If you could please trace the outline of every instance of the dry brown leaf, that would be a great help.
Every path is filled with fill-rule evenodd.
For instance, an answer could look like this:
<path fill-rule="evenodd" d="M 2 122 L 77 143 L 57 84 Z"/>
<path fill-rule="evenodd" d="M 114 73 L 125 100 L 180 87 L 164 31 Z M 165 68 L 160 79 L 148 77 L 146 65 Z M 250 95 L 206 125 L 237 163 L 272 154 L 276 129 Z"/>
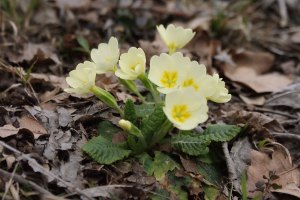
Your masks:
<path fill-rule="evenodd" d="M 1 138 L 5 138 L 16 134 L 18 133 L 19 129 L 10 124 L 7 124 L 1 127 L 0 128 L 0 136 Z"/>
<path fill-rule="evenodd" d="M 289 154 L 282 148 L 275 147 L 274 152 L 271 157 L 264 153 L 254 150 L 250 151 L 251 159 L 251 164 L 247 171 L 247 188 L 249 197 L 253 197 L 258 193 L 254 190 L 257 188 L 255 184 L 261 181 L 267 182 L 263 177 L 264 174 L 267 178 L 269 175 L 270 171 L 276 172 L 274 173 L 280 177 L 270 183 L 275 183 L 279 185 L 284 189 L 290 184 L 292 183 L 299 186 L 300 182 L 300 168 L 293 169 L 294 167 L 291 162 Z"/>
<path fill-rule="evenodd" d="M 61 62 L 57 56 L 54 52 L 54 50 L 51 45 L 43 43 L 41 44 L 37 44 L 29 43 L 25 45 L 21 55 L 20 56 L 12 55 L 10 58 L 11 61 L 17 63 L 25 61 L 31 61 L 36 58 L 36 59 L 41 60 L 51 59 L 54 63 L 59 64 L 61 64 Z"/>
<path fill-rule="evenodd" d="M 186 159 L 181 156 L 180 155 L 180 159 L 183 166 L 185 170 L 185 171 L 195 173 L 193 174 L 198 174 L 197 164 L 191 160 Z"/>
<path fill-rule="evenodd" d="M 200 16 L 202 17 L 198 17 L 193 19 L 188 23 L 187 27 L 191 28 L 192 29 L 196 29 L 201 28 L 202 30 L 209 31 L 210 25 L 212 18 L 212 16 Z"/>
<path fill-rule="evenodd" d="M 248 97 L 241 94 L 239 96 L 246 104 L 253 105 L 264 105 L 264 104 L 266 100 L 263 96 L 252 97 Z"/>
<path fill-rule="evenodd" d="M 111 197 L 111 194 L 117 194 L 123 191 L 120 189 L 126 187 L 130 187 L 132 186 L 124 185 L 106 185 L 104 186 L 99 186 L 86 189 L 83 190 L 83 192 L 89 196 L 94 197 L 107 197 L 107 198 Z"/>
<path fill-rule="evenodd" d="M 37 121 L 34 119 L 25 115 L 23 116 L 22 116 L 19 122 L 20 124 L 20 129 L 23 128 L 25 128 L 29 130 L 33 133 L 35 139 L 36 139 L 40 136 L 47 133 L 46 129 Z"/>
<path fill-rule="evenodd" d="M 48 82 L 49 82 L 53 85 L 58 87 L 62 89 L 65 89 L 69 87 L 65 79 L 65 77 L 63 77 L 52 75 L 43 74 L 35 73 L 31 73 L 30 76 L 31 79 L 30 80 L 31 83 L 39 81 Z"/>
<path fill-rule="evenodd" d="M 14 155 L 6 155 L 4 156 L 7 166 L 7 168 L 10 169 L 12 168 L 14 163 L 15 163 L 16 159 Z"/>
<path fill-rule="evenodd" d="M 185 48 L 197 55 L 198 55 L 200 59 L 200 63 L 202 63 L 208 67 L 212 66 L 212 61 L 213 55 L 215 55 L 217 51 L 221 46 L 221 42 L 220 41 L 211 39 L 211 38 L 208 32 L 199 28 L 198 28 L 197 32 L 195 36 L 192 41 L 188 43 L 188 44 Z"/>
<path fill-rule="evenodd" d="M 237 110 L 239 111 L 233 111 L 228 113 L 228 116 L 227 114 L 229 120 L 226 122 L 230 123 L 239 124 L 237 123 L 247 124 L 249 129 L 248 132 L 251 133 L 261 133 L 261 134 L 266 133 L 268 134 L 264 137 L 270 136 L 270 132 L 284 132 L 284 129 L 280 123 L 276 120 L 270 117 L 258 112 L 250 112 L 242 110 Z"/>
<path fill-rule="evenodd" d="M 242 52 L 235 52 L 232 54 L 231 54 L 233 62 L 239 67 L 248 67 L 254 69 L 254 70 L 257 74 L 261 74 L 269 71 L 270 70 L 272 66 L 274 61 L 274 57 L 272 54 L 264 52 L 240 51 Z"/>
<path fill-rule="evenodd" d="M 56 25 L 60 24 L 60 21 L 56 13 L 56 10 L 52 7 L 46 6 L 42 6 L 35 12 L 33 17 L 32 19 L 36 24 L 43 25 L 43 26 L 52 24 Z"/>
<path fill-rule="evenodd" d="M 161 38 L 158 33 L 156 33 L 154 41 L 151 42 L 146 40 L 139 40 L 139 44 L 144 51 L 146 52 L 147 60 L 148 62 L 152 56 L 155 55 L 159 55 L 160 53 L 167 52 L 168 50 L 167 46 L 166 46 Z"/>
<path fill-rule="evenodd" d="M 262 75 L 257 74 L 257 73 L 254 68 L 244 67 L 239 67 L 237 68 L 225 71 L 226 78 L 227 77 L 233 81 L 235 81 L 243 84 L 249 87 L 258 93 L 271 92 L 276 92 L 281 90 L 291 83 L 292 83 L 293 79 L 275 72 Z"/>
<path fill-rule="evenodd" d="M 284 189 L 279 189 L 271 191 L 273 192 L 287 194 L 297 197 L 300 199 L 300 190 L 295 183 L 290 183 L 289 185 L 288 183 Z"/>
<path fill-rule="evenodd" d="M 286 106 L 295 109 L 299 109 L 300 107 L 300 82 L 298 81 L 294 83 L 285 88 L 284 90 L 274 94 L 268 99 L 265 105 L 268 106 L 276 107 L 277 106 Z"/>

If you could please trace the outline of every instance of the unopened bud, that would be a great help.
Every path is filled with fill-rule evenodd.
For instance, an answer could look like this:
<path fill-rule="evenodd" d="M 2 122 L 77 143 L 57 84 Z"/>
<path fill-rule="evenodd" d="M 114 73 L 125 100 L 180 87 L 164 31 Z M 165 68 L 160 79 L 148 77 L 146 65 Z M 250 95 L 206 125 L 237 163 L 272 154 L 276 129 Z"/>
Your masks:
<path fill-rule="evenodd" d="M 132 123 L 131 122 L 127 120 L 122 119 L 119 121 L 119 125 L 123 130 L 127 131 L 131 131 L 130 130 L 132 126 Z"/>

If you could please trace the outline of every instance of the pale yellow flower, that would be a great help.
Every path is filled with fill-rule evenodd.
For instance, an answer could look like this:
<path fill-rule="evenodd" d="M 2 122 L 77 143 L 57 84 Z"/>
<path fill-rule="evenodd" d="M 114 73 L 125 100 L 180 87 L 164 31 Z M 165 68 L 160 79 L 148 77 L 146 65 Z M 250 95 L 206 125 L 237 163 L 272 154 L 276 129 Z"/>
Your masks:
<path fill-rule="evenodd" d="M 214 74 L 212 77 L 213 82 L 212 84 L 212 88 L 214 88 L 214 93 L 209 96 L 207 96 L 207 100 L 208 99 L 217 103 L 223 103 L 227 102 L 231 99 L 231 95 L 229 94 L 228 93 L 228 89 L 226 89 L 224 81 L 222 81 L 221 77 L 220 79 L 218 74 Z"/>
<path fill-rule="evenodd" d="M 85 63 L 81 63 L 76 66 L 76 69 L 69 72 L 69 77 L 66 78 L 66 81 L 70 87 L 64 90 L 69 93 L 84 94 L 91 93 L 90 89 L 95 85 L 96 71 L 96 67 L 94 63 L 87 61 L 83 62 Z"/>
<path fill-rule="evenodd" d="M 131 47 L 128 51 L 127 53 L 123 53 L 120 57 L 119 65 L 120 69 L 118 69 L 115 73 L 119 78 L 127 80 L 133 80 L 137 79 L 138 76 L 145 73 L 146 57 L 144 51 L 140 48 Z"/>
<path fill-rule="evenodd" d="M 117 61 L 118 63 L 120 53 L 118 45 L 118 41 L 115 37 L 111 37 L 108 43 L 101 43 L 99 44 L 97 49 L 92 49 L 91 53 L 91 57 L 92 61 L 96 64 L 96 73 L 98 74 L 102 74 L 111 71 L 115 71 L 115 70 L 117 66 Z"/>
<path fill-rule="evenodd" d="M 162 93 L 166 94 L 175 90 L 179 88 L 182 83 L 184 78 L 186 74 L 186 67 L 188 67 L 191 61 L 188 57 L 184 57 L 181 52 L 177 52 L 171 55 L 164 53 L 163 53 L 159 56 L 153 56 L 150 61 L 150 68 L 148 76 L 149 80 L 158 86 L 157 90 Z"/>
<path fill-rule="evenodd" d="M 173 92 L 166 95 L 165 102 L 165 106 L 162 108 L 167 117 L 173 124 L 176 127 L 181 130 L 190 130 L 196 127 L 198 124 L 206 121 L 208 117 L 207 112 L 208 114 L 208 109 L 207 102 L 206 98 L 198 92 L 195 92 L 190 86 L 189 88 L 181 89 Z"/>
<path fill-rule="evenodd" d="M 182 27 L 176 27 L 172 24 L 169 24 L 166 29 L 163 25 L 161 25 L 157 26 L 157 29 L 163 41 L 164 41 L 168 48 L 171 54 L 177 50 L 183 47 L 194 37 L 195 34 L 196 33 L 191 30 L 193 29 L 185 29 Z"/>
<path fill-rule="evenodd" d="M 192 87 L 196 92 L 200 92 L 203 96 L 208 97 L 213 95 L 216 89 L 216 85 L 215 82 L 211 76 L 206 74 L 206 67 L 202 64 L 197 63 L 199 62 L 194 61 L 193 60 L 187 68 L 186 67 L 187 72 L 186 75 L 183 80 L 181 87 L 182 88 Z"/>

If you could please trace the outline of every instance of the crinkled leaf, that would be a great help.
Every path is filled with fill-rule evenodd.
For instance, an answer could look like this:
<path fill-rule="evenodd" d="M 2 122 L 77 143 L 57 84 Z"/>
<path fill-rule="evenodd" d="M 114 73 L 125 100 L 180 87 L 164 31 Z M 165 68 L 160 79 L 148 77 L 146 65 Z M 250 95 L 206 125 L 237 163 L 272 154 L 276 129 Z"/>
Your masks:
<path fill-rule="evenodd" d="M 101 136 L 102 136 L 106 139 L 111 141 L 114 135 L 121 131 L 122 131 L 122 130 L 113 124 L 109 121 L 103 121 L 99 123 L 97 129 L 97 133 Z"/>
<path fill-rule="evenodd" d="M 153 174 L 154 170 L 153 167 L 154 169 L 153 161 L 152 157 L 148 154 L 146 153 L 144 153 L 137 156 L 137 157 L 144 168 L 144 169 L 147 174 L 147 175 L 151 176 Z"/>
<path fill-rule="evenodd" d="M 166 117 L 164 113 L 162 107 L 164 106 L 160 105 L 157 105 L 154 110 L 143 122 L 141 130 L 142 132 L 145 136 L 147 141 L 150 141 L 154 133 L 159 130 L 166 119 Z"/>
<path fill-rule="evenodd" d="M 152 159 L 148 154 L 143 154 L 139 156 L 138 157 L 140 162 L 144 167 L 146 173 L 150 176 L 150 175 L 154 175 L 157 180 L 162 180 L 167 172 L 170 171 L 174 170 L 174 169 L 179 167 L 178 163 L 175 162 L 172 158 L 167 155 L 162 153 L 163 152 L 155 151 L 155 156 L 153 160 Z"/>
<path fill-rule="evenodd" d="M 229 141 L 239 134 L 241 131 L 241 127 L 235 125 L 217 124 L 216 125 L 212 125 L 208 126 L 206 130 L 201 134 L 205 139 L 205 140 L 213 142 L 225 142 Z"/>
<path fill-rule="evenodd" d="M 197 169 L 200 175 L 201 174 L 203 176 L 207 183 L 211 184 L 212 185 L 218 186 L 221 182 L 222 176 L 222 172 L 221 174 L 222 169 L 221 168 L 222 166 L 215 163 L 213 164 L 209 164 L 203 163 L 199 161 L 195 163 L 197 163 Z"/>
<path fill-rule="evenodd" d="M 85 152 L 96 161 L 101 164 L 110 164 L 116 161 L 121 160 L 130 155 L 131 151 L 123 148 L 120 145 L 114 144 L 109 140 L 108 140 L 102 136 L 98 136 L 98 137 L 93 138 L 85 144 L 84 144 L 82 148 L 84 152 Z"/>
<path fill-rule="evenodd" d="M 189 155 L 196 156 L 200 155 L 207 154 L 209 150 L 208 147 L 210 141 L 206 140 L 201 136 L 203 135 L 194 136 L 179 134 L 174 136 L 173 137 L 171 143 L 174 148 L 179 150 Z"/>
<path fill-rule="evenodd" d="M 153 112 L 155 108 L 155 104 L 151 104 L 147 103 L 148 104 L 135 105 L 135 109 L 137 117 L 143 118 L 147 117 Z"/>
<path fill-rule="evenodd" d="M 144 150 L 143 143 L 140 138 L 137 137 L 133 135 L 129 134 L 127 137 L 128 144 L 129 148 L 133 150 L 135 154 L 136 152 L 137 154 L 142 152 Z"/>
<path fill-rule="evenodd" d="M 216 200 L 219 195 L 220 195 L 220 191 L 216 188 L 212 186 L 204 185 L 203 188 L 205 196 L 205 200 Z"/>
<path fill-rule="evenodd" d="M 128 99 L 125 104 L 124 113 L 124 118 L 132 123 L 136 125 L 137 123 L 137 115 L 135 110 L 135 106 L 132 100 L 130 99 Z"/>
<path fill-rule="evenodd" d="M 171 193 L 166 190 L 162 188 L 158 188 L 154 191 L 156 192 L 149 195 L 152 195 L 150 196 L 151 200 L 164 200 L 169 199 L 170 194 Z"/>

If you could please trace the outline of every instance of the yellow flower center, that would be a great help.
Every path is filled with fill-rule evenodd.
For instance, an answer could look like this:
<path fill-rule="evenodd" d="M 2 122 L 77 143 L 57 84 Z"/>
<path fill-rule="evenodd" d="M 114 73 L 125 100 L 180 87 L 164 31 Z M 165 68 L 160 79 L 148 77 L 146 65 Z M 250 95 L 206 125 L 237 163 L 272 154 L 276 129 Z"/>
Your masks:
<path fill-rule="evenodd" d="M 131 65 L 133 66 L 130 66 L 130 69 L 134 71 L 136 66 L 135 65 Z"/>
<path fill-rule="evenodd" d="M 188 79 L 184 81 L 182 86 L 185 87 L 190 87 L 190 86 L 194 87 L 195 91 L 198 91 L 199 87 L 195 82 L 193 79 Z"/>
<path fill-rule="evenodd" d="M 166 71 L 162 74 L 164 75 L 162 76 L 161 80 L 160 80 L 164 87 L 169 88 L 171 88 L 175 86 L 177 82 L 178 78 L 178 74 L 175 70 L 175 72 L 170 71 Z"/>
<path fill-rule="evenodd" d="M 182 123 L 187 120 L 187 119 L 191 117 L 191 115 L 187 110 L 187 106 L 185 105 L 175 105 L 172 110 L 172 117 L 173 117 L 175 121 Z"/>
<path fill-rule="evenodd" d="M 172 54 L 178 49 L 178 47 L 175 43 L 171 43 L 169 44 L 168 45 L 169 53 Z"/>

